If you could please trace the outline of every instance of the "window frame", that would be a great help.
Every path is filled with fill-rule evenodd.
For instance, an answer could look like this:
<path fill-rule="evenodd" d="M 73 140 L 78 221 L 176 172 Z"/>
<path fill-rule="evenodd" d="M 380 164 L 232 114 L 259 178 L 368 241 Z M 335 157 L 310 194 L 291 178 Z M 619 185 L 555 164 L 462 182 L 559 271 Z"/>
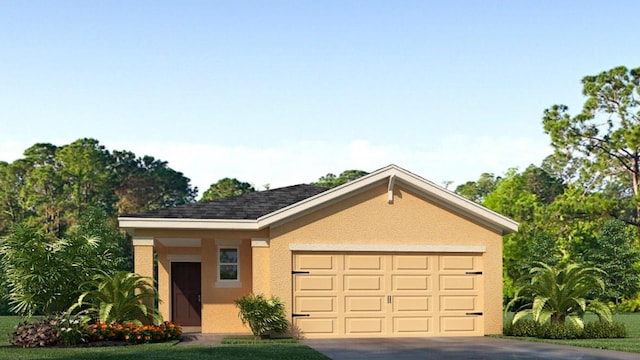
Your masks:
<path fill-rule="evenodd" d="M 216 260 L 217 266 L 215 288 L 242 288 L 241 277 L 241 240 L 216 240 L 217 249 L 216 252 L 217 255 Z M 221 279 L 221 269 L 223 265 L 235 265 L 237 270 L 236 275 L 236 279 Z M 223 250 L 235 250 L 237 257 L 235 263 L 222 263 L 220 258 Z"/>

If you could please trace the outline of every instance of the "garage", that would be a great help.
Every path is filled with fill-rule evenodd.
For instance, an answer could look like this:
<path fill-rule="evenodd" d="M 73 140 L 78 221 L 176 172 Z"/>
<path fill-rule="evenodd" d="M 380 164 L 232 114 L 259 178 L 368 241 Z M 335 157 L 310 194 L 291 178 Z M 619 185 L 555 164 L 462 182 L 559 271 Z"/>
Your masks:
<path fill-rule="evenodd" d="M 470 253 L 336 252 L 294 252 L 292 265 L 293 303 L 293 324 L 306 338 L 444 336 L 484 336 L 483 309 L 483 269 L 481 253 Z"/>

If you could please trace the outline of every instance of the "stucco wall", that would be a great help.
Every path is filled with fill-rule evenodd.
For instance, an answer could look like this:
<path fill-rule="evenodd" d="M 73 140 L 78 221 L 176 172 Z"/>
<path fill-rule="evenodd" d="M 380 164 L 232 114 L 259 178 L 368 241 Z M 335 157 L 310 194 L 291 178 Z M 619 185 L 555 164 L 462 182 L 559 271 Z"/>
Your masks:
<path fill-rule="evenodd" d="M 243 325 L 237 316 L 238 312 L 234 304 L 234 300 L 252 292 L 253 286 L 253 272 L 251 238 L 268 238 L 268 230 L 254 232 L 250 231 L 222 231 L 145 229 L 137 231 L 135 235 L 155 238 L 155 249 L 158 254 L 158 290 L 161 301 L 159 308 L 165 320 L 171 319 L 171 287 L 170 276 L 171 262 L 168 256 L 175 255 L 199 255 L 201 260 L 201 267 L 202 333 L 249 333 L 249 329 Z M 221 240 L 240 240 L 240 282 L 243 287 L 235 288 L 216 288 L 218 264 L 216 239 Z M 157 238 L 190 239 L 200 239 L 201 247 L 164 247 Z M 135 246 L 135 254 L 140 253 L 140 269 L 152 269 L 153 257 L 150 246 L 144 247 Z M 263 258 L 261 265 L 268 267 L 268 253 Z M 135 261 L 137 270 L 139 261 Z M 267 283 L 263 288 L 269 288 Z"/>
<path fill-rule="evenodd" d="M 483 255 L 484 271 L 484 325 L 486 334 L 502 333 L 502 236 L 497 233 L 439 207 L 396 185 L 393 204 L 387 202 L 387 185 L 382 185 L 285 224 L 271 229 L 271 292 L 284 300 L 287 304 L 287 312 L 291 314 L 292 284 L 291 279 L 292 255 L 288 244 L 352 244 L 375 245 L 486 245 L 486 251 Z"/>

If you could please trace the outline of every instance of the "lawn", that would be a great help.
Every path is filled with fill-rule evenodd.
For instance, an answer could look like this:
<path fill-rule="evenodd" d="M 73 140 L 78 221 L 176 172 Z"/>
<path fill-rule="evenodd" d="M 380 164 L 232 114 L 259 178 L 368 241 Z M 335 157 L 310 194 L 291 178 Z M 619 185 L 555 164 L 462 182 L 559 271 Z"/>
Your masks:
<path fill-rule="evenodd" d="M 503 337 L 509 339 L 517 339 L 531 341 L 577 346 L 593 348 L 632 352 L 640 353 L 640 313 L 631 313 L 627 314 L 620 314 L 614 315 L 614 321 L 624 323 L 627 329 L 627 338 L 619 339 L 586 339 L 564 340 L 558 340 L 531 338 L 507 337 Z M 585 321 L 593 321 L 597 319 L 595 316 L 587 316 Z"/>
<path fill-rule="evenodd" d="M 285 360 L 292 359 L 327 360 L 325 356 L 307 346 L 297 343 L 280 343 L 272 345 L 234 345 L 210 346 L 176 346 L 172 343 L 166 343 L 124 346 L 81 348 L 44 348 L 26 349 L 10 347 L 10 334 L 19 319 L 16 317 L 0 316 L 0 359 L 111 359 L 115 360 L 166 359 L 187 358 L 191 360 L 208 359 L 280 359 Z"/>

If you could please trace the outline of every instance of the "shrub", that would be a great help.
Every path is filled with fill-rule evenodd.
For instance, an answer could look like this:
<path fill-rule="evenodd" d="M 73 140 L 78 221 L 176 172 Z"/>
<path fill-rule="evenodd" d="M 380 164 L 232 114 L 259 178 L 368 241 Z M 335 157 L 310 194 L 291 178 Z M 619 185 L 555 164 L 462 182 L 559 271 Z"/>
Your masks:
<path fill-rule="evenodd" d="M 604 290 L 604 283 L 600 277 L 603 272 L 597 268 L 587 267 L 574 263 L 562 263 L 552 267 L 544 263 L 536 262 L 538 266 L 531 269 L 528 282 L 518 289 L 514 298 L 509 304 L 508 308 L 525 299 L 525 305 L 516 312 L 513 318 L 513 323 L 526 316 L 531 315 L 535 321 L 543 325 L 549 321 L 557 325 L 562 325 L 567 321 L 575 327 L 582 329 L 584 325 L 583 320 L 585 312 L 592 312 L 601 320 L 611 321 L 611 311 L 606 305 L 597 300 L 587 298 L 591 294 Z M 553 336 L 556 331 L 563 332 L 565 327 L 549 328 L 548 333 Z"/>
<path fill-rule="evenodd" d="M 619 304 L 618 309 L 621 312 L 640 312 L 640 295 L 638 295 L 634 298 L 624 300 Z"/>
<path fill-rule="evenodd" d="M 139 325 L 151 318 L 154 323 L 162 323 L 161 316 L 154 307 L 145 305 L 145 302 L 154 301 L 158 299 L 157 291 L 151 285 L 153 279 L 136 274 L 123 271 L 119 271 L 113 274 L 101 273 L 94 275 L 93 280 L 83 285 L 90 290 L 84 292 L 70 309 L 72 311 L 77 308 L 83 308 L 96 319 L 102 323 L 122 323 L 132 321 Z"/>
<path fill-rule="evenodd" d="M 87 342 L 89 337 L 88 330 L 88 324 L 90 317 L 83 312 L 73 314 L 66 312 L 52 317 L 50 323 L 58 333 L 61 344 L 68 346 L 76 345 Z"/>
<path fill-rule="evenodd" d="M 550 322 L 539 325 L 537 337 L 547 339 L 576 339 L 582 337 L 583 330 L 574 325 L 567 324 L 563 323 Z"/>
<path fill-rule="evenodd" d="M 23 322 L 19 323 L 12 335 L 12 344 L 24 348 L 52 346 L 57 344 L 60 340 L 60 336 L 55 326 L 55 321 L 50 319 L 44 319 L 33 323 Z"/>
<path fill-rule="evenodd" d="M 627 333 L 625 325 L 621 323 L 613 322 L 606 322 L 597 321 L 591 322 L 585 324 L 583 333 L 582 337 L 587 339 L 598 338 L 622 338 L 626 337 Z"/>
<path fill-rule="evenodd" d="M 248 324 L 255 338 L 272 332 L 279 334 L 286 332 L 288 328 L 284 307 L 284 303 L 278 298 L 273 296 L 268 300 L 262 295 L 255 295 L 251 294 L 235 300 L 236 307 L 239 307 L 239 317 L 244 325 Z"/>
<path fill-rule="evenodd" d="M 540 325 L 536 321 L 529 319 L 521 319 L 514 323 L 508 323 L 505 327 L 503 331 L 504 335 L 508 336 L 527 337 L 536 337 L 538 334 L 538 329 Z"/>

